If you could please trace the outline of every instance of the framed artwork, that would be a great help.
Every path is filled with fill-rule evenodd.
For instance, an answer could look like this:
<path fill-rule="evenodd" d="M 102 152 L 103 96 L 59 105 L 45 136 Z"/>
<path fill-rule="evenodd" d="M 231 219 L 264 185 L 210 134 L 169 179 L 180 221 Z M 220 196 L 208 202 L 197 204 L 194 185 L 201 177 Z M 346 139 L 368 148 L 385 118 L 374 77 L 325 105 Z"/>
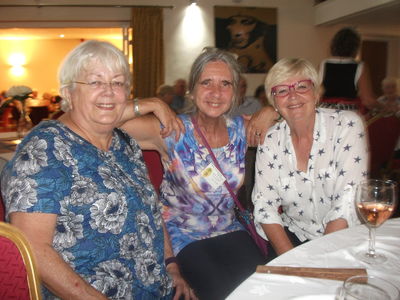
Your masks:
<path fill-rule="evenodd" d="M 217 48 L 223 49 L 236 54 L 241 65 L 243 73 L 266 73 L 276 61 L 277 45 L 277 9 L 275 8 L 214 6 L 215 26 L 215 44 Z"/>

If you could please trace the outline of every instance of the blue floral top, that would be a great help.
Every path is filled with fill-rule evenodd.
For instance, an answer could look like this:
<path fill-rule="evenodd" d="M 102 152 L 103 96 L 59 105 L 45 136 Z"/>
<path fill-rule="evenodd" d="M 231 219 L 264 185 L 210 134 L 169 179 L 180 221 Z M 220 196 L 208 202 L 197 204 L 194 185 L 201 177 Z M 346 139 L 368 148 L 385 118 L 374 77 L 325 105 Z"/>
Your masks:
<path fill-rule="evenodd" d="M 181 136 L 177 143 L 172 135 L 164 140 L 168 149 L 168 160 L 163 160 L 164 168 L 164 177 L 161 186 L 161 199 L 163 203 L 163 215 L 171 240 L 175 256 L 188 244 L 194 241 L 224 234 L 230 232 L 244 229 L 240 223 L 236 220 L 234 210 L 235 204 L 224 184 L 214 189 L 201 174 L 213 160 L 206 147 L 198 143 L 194 136 L 194 127 L 188 115 L 180 115 L 185 127 L 185 134 Z M 243 181 L 245 164 L 246 140 L 243 118 L 239 116 L 232 119 L 227 117 L 226 122 L 229 138 L 229 143 L 223 147 L 212 149 L 233 191 L 237 192 Z"/>
<path fill-rule="evenodd" d="M 164 262 L 162 220 L 155 192 L 148 178 L 141 151 L 135 141 L 121 130 L 115 128 L 109 152 L 100 150 L 82 138 L 58 121 L 47 121 L 39 124 L 20 144 L 14 157 L 6 166 L 2 174 L 1 189 L 5 200 L 7 219 L 12 212 L 40 212 L 58 215 L 53 242 L 53 247 L 74 270 L 94 287 L 111 299 L 169 299 L 172 291 L 172 282 L 165 269 Z M 43 292 L 46 299 L 54 299 L 53 295 L 44 287 Z"/>

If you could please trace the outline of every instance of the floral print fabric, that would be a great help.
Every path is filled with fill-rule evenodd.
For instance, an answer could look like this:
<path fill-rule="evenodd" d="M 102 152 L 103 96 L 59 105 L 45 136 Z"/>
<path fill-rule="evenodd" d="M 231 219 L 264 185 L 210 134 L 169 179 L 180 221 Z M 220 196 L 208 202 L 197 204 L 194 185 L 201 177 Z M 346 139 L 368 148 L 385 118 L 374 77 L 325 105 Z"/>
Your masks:
<path fill-rule="evenodd" d="M 1 187 L 7 210 L 7 218 L 11 212 L 40 212 L 58 215 L 53 242 L 53 247 L 74 270 L 94 287 L 111 299 L 169 299 L 172 289 L 172 282 L 166 271 L 164 264 L 164 244 L 160 207 L 154 190 L 149 180 L 140 149 L 134 140 L 121 130 L 114 130 L 112 142 L 109 151 L 102 151 L 86 141 L 58 121 L 41 122 L 20 144 L 14 157 L 6 166 L 2 174 Z M 45 299 L 54 299 L 54 295 L 44 288 Z"/>
<path fill-rule="evenodd" d="M 278 224 L 288 227 L 301 241 L 314 239 L 324 234 L 326 224 L 338 218 L 345 218 L 350 226 L 359 222 L 356 215 L 354 199 L 357 184 L 367 176 L 368 152 L 366 140 L 367 136 L 362 119 L 355 112 L 317 108 L 313 135 L 314 139 L 309 157 L 307 173 L 297 170 L 296 156 L 291 139 L 289 127 L 285 121 L 277 124 L 270 129 L 263 145 L 259 146 L 256 159 L 256 171 L 255 184 L 252 196 L 254 207 L 254 214 L 257 231 L 261 236 L 266 237 L 260 224 Z M 282 205 L 283 213 L 278 213 L 278 207 Z"/>
<path fill-rule="evenodd" d="M 185 127 L 185 134 L 181 136 L 177 143 L 172 135 L 164 140 L 168 149 L 168 161 L 163 160 L 164 168 L 164 177 L 161 186 L 161 198 L 163 202 L 163 215 L 171 240 L 175 256 L 188 244 L 194 241 L 216 236 L 238 230 L 244 230 L 241 224 L 236 220 L 234 210 L 235 204 L 224 184 L 214 189 L 200 173 L 213 161 L 206 147 L 198 143 L 194 136 L 194 129 L 189 115 L 180 115 Z M 221 148 L 213 148 L 213 152 L 231 187 L 236 192 L 243 182 L 244 174 L 244 161 L 247 144 L 246 143 L 245 130 L 242 117 L 225 118 L 229 137 L 229 143 Z"/>

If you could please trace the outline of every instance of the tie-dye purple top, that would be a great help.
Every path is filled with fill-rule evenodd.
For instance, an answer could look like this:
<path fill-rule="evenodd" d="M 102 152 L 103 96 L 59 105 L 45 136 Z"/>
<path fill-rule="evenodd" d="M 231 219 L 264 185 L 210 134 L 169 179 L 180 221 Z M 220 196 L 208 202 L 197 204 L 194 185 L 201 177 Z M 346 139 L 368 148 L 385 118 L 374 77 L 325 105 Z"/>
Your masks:
<path fill-rule="evenodd" d="M 180 137 L 178 143 L 172 135 L 164 140 L 168 149 L 168 160 L 163 160 L 164 168 L 164 177 L 161 186 L 161 193 L 160 197 L 163 204 L 163 217 L 170 235 L 175 256 L 187 245 L 194 241 L 224 234 L 230 232 L 244 229 L 240 223 L 236 220 L 234 211 L 235 203 L 224 184 L 214 188 L 201 176 L 201 172 L 211 163 L 212 159 L 206 147 L 198 143 L 194 136 L 194 128 L 189 115 L 179 115 L 185 126 L 186 133 Z M 244 123 L 241 116 L 226 119 L 229 137 L 229 143 L 222 147 L 212 149 L 233 191 L 237 192 L 243 181 L 245 168 L 245 153 L 247 148 Z"/>

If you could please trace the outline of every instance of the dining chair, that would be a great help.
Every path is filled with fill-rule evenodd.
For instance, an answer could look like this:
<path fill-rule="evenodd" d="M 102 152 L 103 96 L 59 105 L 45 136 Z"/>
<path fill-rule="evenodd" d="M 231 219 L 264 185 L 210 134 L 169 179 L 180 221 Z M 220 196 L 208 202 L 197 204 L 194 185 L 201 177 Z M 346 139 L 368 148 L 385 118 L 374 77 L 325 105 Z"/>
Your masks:
<path fill-rule="evenodd" d="M 20 230 L 8 223 L 0 222 L 0 299 L 38 300 L 42 299 L 40 289 L 40 282 L 37 271 L 34 257 L 29 243 Z"/>
<path fill-rule="evenodd" d="M 4 108 L 0 116 L 0 127 L 6 128 L 11 126 L 10 119 L 12 119 L 12 113 L 13 107 L 8 107 Z"/>
<path fill-rule="evenodd" d="M 1 191 L 0 189 L 0 222 L 6 221 L 5 220 L 5 207 L 2 196 Z M 0 157 L 0 175 L 3 168 L 8 161 L 8 160 L 2 157 Z"/>
<path fill-rule="evenodd" d="M 372 178 L 384 178 L 388 176 L 388 166 L 390 166 L 390 162 L 393 158 L 396 144 L 400 136 L 400 119 L 395 116 L 385 116 L 379 114 L 367 120 L 367 126 L 370 150 L 370 173 Z"/>
<path fill-rule="evenodd" d="M 160 155 L 157 151 L 153 150 L 142 150 L 143 154 L 144 160 L 148 170 L 151 183 L 152 183 L 157 193 L 159 193 L 160 187 L 163 177 L 163 168 Z"/>

